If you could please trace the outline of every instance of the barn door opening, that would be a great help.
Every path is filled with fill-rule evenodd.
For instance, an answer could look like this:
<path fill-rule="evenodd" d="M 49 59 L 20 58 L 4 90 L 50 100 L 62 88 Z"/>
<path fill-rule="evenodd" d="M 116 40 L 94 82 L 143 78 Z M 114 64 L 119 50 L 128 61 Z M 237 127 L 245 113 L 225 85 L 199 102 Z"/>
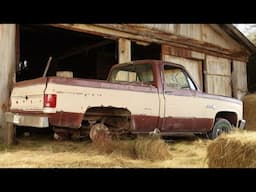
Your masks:
<path fill-rule="evenodd" d="M 19 38 L 17 53 L 20 59 L 17 63 L 16 81 L 20 81 L 42 77 L 49 57 L 52 56 L 52 61 L 46 76 L 56 76 L 58 71 L 69 71 L 74 78 L 95 79 L 103 80 L 107 78 L 108 73 L 113 64 L 117 64 L 118 45 L 116 40 L 106 38 L 101 36 L 89 34 L 87 33 L 64 29 L 49 25 L 41 25 L 25 24 L 19 26 L 18 34 Z M 17 135 L 25 132 L 29 132 L 34 134 L 50 133 L 45 129 L 27 128 L 17 129 Z"/>
<path fill-rule="evenodd" d="M 159 60 L 161 57 L 161 45 L 157 44 L 153 44 L 138 42 L 134 42 L 134 40 L 131 44 L 131 59 L 133 60 L 150 59 L 154 59 Z"/>
<path fill-rule="evenodd" d="M 17 69 L 17 81 L 36 78 L 42 76 L 47 62 L 50 56 L 53 57 L 47 76 L 55 76 L 57 71 L 73 71 L 73 77 L 96 79 L 106 79 L 110 68 L 113 64 L 117 63 L 117 43 L 115 40 L 107 39 L 103 37 L 95 35 L 79 32 L 68 30 L 47 25 L 20 25 L 20 40 L 19 44 L 20 50 L 20 60 Z"/>

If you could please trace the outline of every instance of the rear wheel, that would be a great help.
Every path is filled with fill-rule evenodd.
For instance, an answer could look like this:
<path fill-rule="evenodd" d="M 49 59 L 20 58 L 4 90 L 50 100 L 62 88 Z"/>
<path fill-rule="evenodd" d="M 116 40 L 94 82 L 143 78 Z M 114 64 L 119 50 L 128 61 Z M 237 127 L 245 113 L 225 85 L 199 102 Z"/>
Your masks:
<path fill-rule="evenodd" d="M 218 118 L 215 123 L 213 129 L 207 134 L 210 139 L 214 139 L 216 138 L 224 132 L 229 133 L 232 128 L 232 126 L 228 120 L 222 118 Z"/>
<path fill-rule="evenodd" d="M 109 131 L 108 127 L 106 126 L 102 123 L 98 123 L 96 124 L 95 124 L 91 127 L 89 135 L 91 140 L 93 141 L 91 142 L 98 143 L 102 143 L 107 141 L 107 142 L 111 140 L 112 139 Z"/>

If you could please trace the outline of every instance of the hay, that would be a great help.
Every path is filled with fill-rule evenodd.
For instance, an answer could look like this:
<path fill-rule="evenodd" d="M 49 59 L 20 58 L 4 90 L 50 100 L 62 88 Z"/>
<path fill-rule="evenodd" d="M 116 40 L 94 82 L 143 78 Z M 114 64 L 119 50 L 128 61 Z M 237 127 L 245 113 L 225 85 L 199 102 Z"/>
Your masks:
<path fill-rule="evenodd" d="M 256 94 L 250 94 L 243 97 L 244 111 L 244 119 L 246 120 L 246 124 L 245 129 L 248 130 L 252 130 L 256 131 Z"/>
<path fill-rule="evenodd" d="M 113 140 L 112 140 L 111 136 L 107 135 L 107 133 L 103 130 L 99 130 L 97 134 L 98 135 L 95 135 L 92 142 L 93 142 L 93 144 L 99 152 L 106 153 L 108 154 L 113 152 L 114 148 Z"/>
<path fill-rule="evenodd" d="M 229 134 L 224 134 L 215 140 L 210 143 L 207 148 L 207 154 L 208 166 L 211 168 L 256 168 L 256 133 L 251 131 L 236 131 Z"/>
<path fill-rule="evenodd" d="M 160 138 L 155 136 L 153 137 L 145 137 L 139 138 L 135 140 L 134 149 L 137 159 L 150 160 L 154 161 L 155 160 L 166 160 L 171 158 L 169 151 L 169 146 Z"/>
<path fill-rule="evenodd" d="M 94 147 L 97 151 L 109 154 L 112 153 L 117 153 L 123 156 L 125 156 L 134 159 L 149 160 L 153 161 L 160 160 L 164 160 L 171 159 L 171 156 L 169 152 L 169 146 L 159 137 L 154 137 L 148 136 L 150 137 L 141 137 L 134 140 L 129 141 L 111 140 L 105 138 L 107 137 L 97 137 L 97 139 L 93 141 L 93 145 Z"/>

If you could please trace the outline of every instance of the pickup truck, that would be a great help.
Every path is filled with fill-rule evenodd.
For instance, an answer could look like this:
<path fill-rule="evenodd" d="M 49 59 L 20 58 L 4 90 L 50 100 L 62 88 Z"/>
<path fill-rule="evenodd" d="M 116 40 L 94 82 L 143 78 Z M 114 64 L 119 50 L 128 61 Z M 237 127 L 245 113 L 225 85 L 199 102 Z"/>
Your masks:
<path fill-rule="evenodd" d="M 114 65 L 111 69 L 109 74 L 107 80 L 97 80 L 77 78 L 53 77 L 44 77 L 18 82 L 14 85 L 10 98 L 11 102 L 9 117 L 9 121 L 18 126 L 39 127 L 37 128 L 52 127 L 55 133 L 56 138 L 64 138 L 69 137 L 77 138 L 86 135 L 93 139 L 100 130 L 106 130 L 110 135 L 135 134 L 151 134 L 156 133 L 162 135 L 170 135 L 174 133 L 191 133 L 206 136 L 211 139 L 214 139 L 223 132 L 228 132 L 234 127 L 244 128 L 245 124 L 245 120 L 243 120 L 243 103 L 239 100 L 232 98 L 203 93 L 182 65 L 158 60 L 140 60 Z"/>

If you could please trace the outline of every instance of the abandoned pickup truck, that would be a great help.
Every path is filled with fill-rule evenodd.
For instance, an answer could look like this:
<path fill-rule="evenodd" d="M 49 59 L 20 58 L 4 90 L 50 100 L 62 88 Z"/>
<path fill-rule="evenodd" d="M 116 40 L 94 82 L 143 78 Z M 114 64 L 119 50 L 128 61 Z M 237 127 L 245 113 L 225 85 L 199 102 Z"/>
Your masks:
<path fill-rule="evenodd" d="M 156 60 L 139 60 L 121 64 L 114 65 L 111 70 L 106 81 L 74 78 L 57 77 L 43 77 L 31 80 L 22 81 L 15 84 L 11 94 L 11 105 L 10 109 L 12 116 L 10 122 L 19 126 L 40 127 L 52 127 L 57 138 L 71 137 L 76 138 L 87 134 L 92 140 L 97 134 L 98 130 L 105 130 L 111 135 L 157 133 L 161 135 L 169 135 L 175 133 L 192 133 L 200 135 L 206 135 L 208 138 L 213 139 L 223 132 L 228 132 L 234 127 L 244 128 L 245 120 L 243 120 L 243 103 L 239 100 L 227 97 L 207 94 L 202 92 L 182 65 Z"/>

